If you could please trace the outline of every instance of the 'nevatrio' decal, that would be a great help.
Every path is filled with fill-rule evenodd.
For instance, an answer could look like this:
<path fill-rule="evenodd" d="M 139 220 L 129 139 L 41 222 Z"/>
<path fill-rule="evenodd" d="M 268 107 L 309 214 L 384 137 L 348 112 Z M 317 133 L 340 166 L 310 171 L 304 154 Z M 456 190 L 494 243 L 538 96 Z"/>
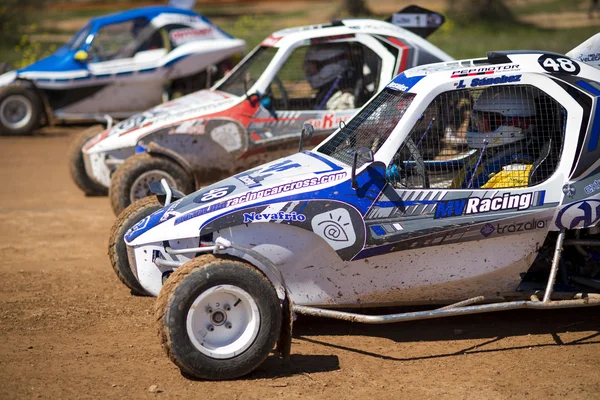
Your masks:
<path fill-rule="evenodd" d="M 303 214 L 299 214 L 295 212 L 290 213 L 281 211 L 276 213 L 255 213 L 257 212 L 245 213 L 243 215 L 243 223 L 265 222 L 276 221 L 291 221 L 289 222 L 297 221 L 302 222 L 306 220 L 306 216 Z"/>

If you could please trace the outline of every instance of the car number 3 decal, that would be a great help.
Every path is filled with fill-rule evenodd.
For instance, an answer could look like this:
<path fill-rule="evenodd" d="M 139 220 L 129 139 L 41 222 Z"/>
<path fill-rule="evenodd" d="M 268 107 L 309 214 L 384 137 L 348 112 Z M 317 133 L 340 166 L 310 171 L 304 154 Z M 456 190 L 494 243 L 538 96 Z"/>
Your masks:
<path fill-rule="evenodd" d="M 562 57 L 554 55 L 545 54 L 539 57 L 538 62 L 542 68 L 548 72 L 553 73 L 565 73 L 569 74 L 576 75 L 580 72 L 581 68 L 576 61 L 570 59 L 566 57 Z"/>

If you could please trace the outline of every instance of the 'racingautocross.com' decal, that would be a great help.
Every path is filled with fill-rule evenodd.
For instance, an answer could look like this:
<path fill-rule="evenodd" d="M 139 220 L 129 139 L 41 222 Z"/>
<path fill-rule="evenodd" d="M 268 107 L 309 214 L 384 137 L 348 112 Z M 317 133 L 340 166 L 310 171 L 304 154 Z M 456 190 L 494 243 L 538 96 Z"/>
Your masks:
<path fill-rule="evenodd" d="M 227 207 L 236 205 L 247 201 L 251 201 L 265 197 L 293 190 L 300 189 L 321 184 L 332 182 L 342 179 L 347 175 L 343 172 L 319 177 L 310 178 L 303 180 L 272 187 L 273 188 L 268 188 L 254 192 L 249 192 L 236 198 L 231 199 L 227 201 Z"/>
<path fill-rule="evenodd" d="M 273 195 L 289 191 L 332 182 L 344 179 L 346 175 L 346 172 L 332 174 L 318 177 L 310 178 L 302 180 L 268 188 L 253 192 L 248 192 L 240 196 L 192 211 L 175 219 L 174 225 L 176 225 L 202 215 L 232 206 L 259 199 Z M 201 198 L 209 192 L 196 196 Z"/>

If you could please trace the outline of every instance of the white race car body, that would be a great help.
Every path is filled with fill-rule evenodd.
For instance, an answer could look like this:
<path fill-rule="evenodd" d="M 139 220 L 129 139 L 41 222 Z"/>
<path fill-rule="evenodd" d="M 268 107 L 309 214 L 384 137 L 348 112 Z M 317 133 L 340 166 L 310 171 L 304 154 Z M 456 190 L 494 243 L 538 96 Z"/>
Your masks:
<path fill-rule="evenodd" d="M 214 184 L 173 203 L 138 223 L 126 236 L 132 266 L 142 286 L 153 295 L 159 294 L 164 276 L 176 266 L 195 257 L 196 253 L 180 254 L 171 250 L 193 249 L 221 238 L 234 245 L 224 252 L 247 261 L 263 271 L 280 290 L 286 289 L 295 304 L 317 306 L 369 306 L 385 304 L 415 304 L 456 301 L 475 296 L 515 291 L 536 257 L 549 232 L 565 229 L 571 232 L 595 226 L 600 219 L 600 193 L 597 189 L 600 178 L 599 110 L 600 70 L 557 54 L 533 53 L 499 53 L 487 59 L 459 61 L 414 68 L 398 76 L 347 125 L 358 119 L 364 123 L 380 98 L 406 96 L 412 99 L 389 135 L 374 150 L 373 163 L 362 163 L 356 170 L 356 190 L 352 183 L 352 156 L 331 150 L 340 144 L 346 128 L 337 131 L 317 148 L 287 157 Z M 558 107 L 561 133 L 560 158 L 540 181 L 521 187 L 448 187 L 447 181 L 434 179 L 435 168 L 449 168 L 473 154 L 437 161 L 424 159 L 430 180 L 424 187 L 394 187 L 389 180 L 387 171 L 398 149 L 402 147 L 434 99 L 443 94 L 497 86 L 538 88 Z M 276 267 L 284 279 L 277 278 L 269 263 Z"/>
<path fill-rule="evenodd" d="M 288 149 L 296 143 L 303 123 L 310 122 L 315 126 L 316 136 L 322 138 L 332 132 L 341 122 L 349 119 L 358 109 L 333 110 L 306 108 L 292 104 L 293 100 L 285 98 L 275 110 L 268 108 L 262 100 L 265 93 L 270 93 L 273 82 L 283 87 L 278 74 L 295 50 L 317 43 L 347 43 L 375 55 L 370 69 L 372 82 L 365 86 L 371 95 L 382 88 L 395 74 L 408 68 L 430 62 L 452 60 L 449 56 L 422 38 L 402 28 L 383 21 L 357 19 L 339 21 L 330 25 L 319 25 L 289 29 L 274 33 L 245 58 L 230 74 L 211 89 L 192 94 L 161 105 L 124 121 L 92 139 L 83 149 L 87 172 L 90 178 L 102 185 L 109 187 L 111 174 L 120 163 L 137 151 L 157 152 L 174 160 L 201 181 L 210 170 L 213 182 L 217 178 L 282 155 L 274 150 Z M 269 61 L 248 87 L 243 87 L 240 78 L 261 56 Z"/>

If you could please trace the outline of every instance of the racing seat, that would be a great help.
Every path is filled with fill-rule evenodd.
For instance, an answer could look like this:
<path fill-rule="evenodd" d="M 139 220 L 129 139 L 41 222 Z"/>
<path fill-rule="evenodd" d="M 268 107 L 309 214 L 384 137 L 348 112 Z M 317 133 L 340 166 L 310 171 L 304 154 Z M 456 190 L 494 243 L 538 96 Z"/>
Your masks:
<path fill-rule="evenodd" d="M 528 185 L 531 186 L 537 185 L 537 184 L 542 182 L 548 178 L 554 170 L 554 167 L 550 168 L 549 167 L 551 155 L 552 145 L 553 139 L 551 138 L 542 146 L 539 157 L 535 160 L 530 171 L 528 181 Z"/>

